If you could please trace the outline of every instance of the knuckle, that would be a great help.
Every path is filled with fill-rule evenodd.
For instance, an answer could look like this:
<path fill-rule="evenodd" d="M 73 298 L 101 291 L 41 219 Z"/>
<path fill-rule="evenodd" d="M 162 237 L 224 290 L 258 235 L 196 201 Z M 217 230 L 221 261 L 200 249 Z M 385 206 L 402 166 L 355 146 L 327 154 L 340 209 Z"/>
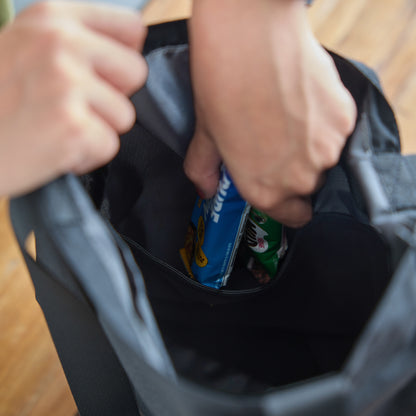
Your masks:
<path fill-rule="evenodd" d="M 136 26 L 136 39 L 139 39 L 139 43 L 143 42 L 147 36 L 148 32 L 148 29 L 146 25 L 145 25 L 140 17 L 139 25 L 138 23 Z"/>
<path fill-rule="evenodd" d="M 118 136 L 116 132 L 111 128 L 103 123 L 100 123 L 100 135 L 99 140 L 93 140 L 92 145 L 92 153 L 96 160 L 97 164 L 101 164 L 106 162 L 110 160 L 118 152 L 120 145 L 120 141 Z"/>
<path fill-rule="evenodd" d="M 69 58 L 72 53 L 67 40 L 67 35 L 63 29 L 50 25 L 46 25 L 41 28 L 37 27 L 29 29 L 29 33 L 26 34 L 26 37 L 30 37 L 30 41 L 25 43 L 25 49 L 21 54 L 25 64 L 31 66 L 35 66 L 43 69 L 43 74 L 46 79 L 51 76 L 54 77 L 65 74 L 69 75 L 70 72 L 67 67 L 69 62 Z"/>
<path fill-rule="evenodd" d="M 184 172 L 188 179 L 198 187 L 203 187 L 204 183 L 204 179 L 205 177 L 204 172 L 200 169 L 199 160 L 195 156 L 195 152 L 192 151 L 195 149 L 195 140 L 192 140 L 183 164 Z"/>
<path fill-rule="evenodd" d="M 138 75 L 139 80 L 138 81 L 140 86 L 143 86 L 147 79 L 148 78 L 149 70 L 147 62 L 140 54 L 139 57 L 139 62 L 140 60 L 139 69 L 139 77 Z"/>
<path fill-rule="evenodd" d="M 120 142 L 118 137 L 110 128 L 106 128 L 101 131 L 99 142 L 91 138 L 83 154 L 82 163 L 75 168 L 77 174 L 84 174 L 109 162 L 117 153 L 120 147 Z"/>
<path fill-rule="evenodd" d="M 43 91 L 43 96 L 48 95 L 53 101 L 57 101 L 64 107 L 76 97 L 85 97 L 86 93 L 83 87 L 83 76 L 86 72 L 81 67 L 77 66 L 72 57 L 62 50 L 62 51 L 49 52 L 45 58 L 41 70 L 36 72 L 39 79 L 39 84 Z"/>
<path fill-rule="evenodd" d="M 148 66 L 146 60 L 141 56 L 137 54 L 134 54 L 133 59 L 134 59 L 133 64 L 130 68 L 125 68 L 125 77 L 124 81 L 125 85 L 124 90 L 129 95 L 135 92 L 145 85 L 148 75 Z"/>
<path fill-rule="evenodd" d="M 60 146 L 61 150 L 64 155 L 62 169 L 64 171 L 69 171 L 80 174 L 105 163 L 115 156 L 119 149 L 120 145 L 118 135 L 108 124 L 101 120 L 94 117 L 83 102 L 75 97 L 69 96 L 55 105 L 55 109 L 53 114 L 55 122 L 59 124 L 60 138 Z"/>
<path fill-rule="evenodd" d="M 354 99 L 349 91 L 343 86 L 343 93 L 341 99 L 340 98 L 341 103 L 339 107 L 340 108 L 339 121 L 340 131 L 342 135 L 346 137 L 350 135 L 354 129 L 356 123 L 357 113 L 357 107 Z"/>
<path fill-rule="evenodd" d="M 48 56 L 53 57 L 68 49 L 69 41 L 69 36 L 66 30 L 64 25 L 59 26 L 55 24 L 51 24 L 44 27 L 42 32 L 40 35 L 40 39 L 41 45 L 44 49 L 47 55 Z"/>
<path fill-rule="evenodd" d="M 124 33 L 126 44 L 135 49 L 136 50 L 141 50 L 142 48 L 148 32 L 147 26 L 144 23 L 141 14 L 135 14 L 130 17 L 129 22 L 127 26 L 125 26 L 125 33 Z"/>
<path fill-rule="evenodd" d="M 37 18 L 38 19 L 52 18 L 56 13 L 56 8 L 53 2 L 49 0 L 42 0 L 44 1 L 40 1 L 33 4 L 24 11 L 22 12 L 23 14 L 32 16 Z"/>
<path fill-rule="evenodd" d="M 52 84 L 60 86 L 64 91 L 72 84 L 74 72 L 70 71 L 68 59 L 67 55 L 61 50 L 49 51 L 45 64 L 47 68 L 45 72 L 48 79 Z"/>
<path fill-rule="evenodd" d="M 356 111 L 355 104 L 353 104 L 344 112 L 340 122 L 341 129 L 341 133 L 344 137 L 348 137 L 353 131 L 355 127 L 356 121 Z"/>
<path fill-rule="evenodd" d="M 327 146 L 322 150 L 321 155 L 321 160 L 320 164 L 323 169 L 328 169 L 334 167 L 339 161 L 345 140 L 341 136 L 338 138 L 334 137 L 334 140 L 327 144 Z"/>
<path fill-rule="evenodd" d="M 84 141 L 86 134 L 85 122 L 81 118 L 77 109 L 77 103 L 69 100 L 63 100 L 56 105 L 54 112 L 54 119 L 60 126 L 60 138 L 62 151 L 65 155 L 66 168 L 69 169 L 78 164 L 84 151 Z"/>
<path fill-rule="evenodd" d="M 184 166 L 184 170 L 185 174 L 189 180 L 193 183 L 196 188 L 200 190 L 204 190 L 204 195 L 206 194 L 205 189 L 207 188 L 208 182 L 204 176 L 202 175 L 196 170 L 188 164 L 187 164 L 185 160 Z"/>
<path fill-rule="evenodd" d="M 45 79 L 52 74 L 69 72 L 66 68 L 66 64 L 70 56 L 73 56 L 74 44 L 70 39 L 71 35 L 67 29 L 65 24 L 59 24 L 53 21 L 38 22 L 28 21 L 23 21 L 16 26 L 23 41 L 19 47 L 19 60 L 21 65 L 27 68 L 38 69 L 42 69 L 43 73 Z"/>
<path fill-rule="evenodd" d="M 218 182 L 218 178 L 213 175 L 207 176 L 191 163 L 188 160 L 188 158 L 186 158 L 183 166 L 185 174 L 188 178 L 194 185 L 197 189 L 200 195 L 205 198 L 210 198 L 214 196 L 216 192 Z"/>
<path fill-rule="evenodd" d="M 130 130 L 133 126 L 136 120 L 136 111 L 134 106 L 131 101 L 123 97 L 122 102 L 118 111 L 116 115 L 116 123 L 115 128 L 118 133 L 125 133 Z"/>
<path fill-rule="evenodd" d="M 291 169 L 285 177 L 284 185 L 286 190 L 286 195 L 295 195 L 302 196 L 311 195 L 316 189 L 317 183 L 320 175 L 320 171 L 316 169 L 312 168 L 312 169 L 306 167 L 307 165 L 299 162 L 298 164 L 294 163 L 291 168 Z"/>
<path fill-rule="evenodd" d="M 305 211 L 298 213 L 295 215 L 290 216 L 286 219 L 281 220 L 286 224 L 286 225 L 292 228 L 299 228 L 305 225 L 312 220 L 312 210 L 307 210 L 309 211 Z"/>
<path fill-rule="evenodd" d="M 56 49 L 59 49 L 70 44 L 71 40 L 74 36 L 74 25 L 76 24 L 65 16 L 55 12 L 56 6 L 51 2 L 39 2 L 41 3 L 36 3 L 30 8 L 30 19 L 27 20 L 26 26 L 32 29 L 32 42 L 36 41 L 39 47 L 43 47 L 43 51 L 47 53 Z"/>
<path fill-rule="evenodd" d="M 338 163 L 345 141 L 341 135 L 338 132 L 328 131 L 321 131 L 307 142 L 306 153 L 305 167 L 310 166 L 312 171 L 320 172 L 326 169 L 328 169 L 334 166 Z M 305 175 L 305 177 L 298 177 L 297 179 L 303 182 L 311 176 Z M 305 168 L 299 170 L 304 172 Z"/>
<path fill-rule="evenodd" d="M 186 158 L 183 164 L 183 167 L 185 174 L 191 182 L 193 182 L 196 186 L 200 185 L 200 177 L 199 173 L 190 162 L 188 157 Z"/>
<path fill-rule="evenodd" d="M 84 153 L 80 145 L 81 141 L 76 139 L 74 136 L 65 136 L 64 140 L 61 143 L 62 158 L 61 159 L 61 170 L 64 172 L 76 172 L 76 167 L 80 165 L 83 161 Z"/>
<path fill-rule="evenodd" d="M 309 173 L 309 174 L 300 175 L 298 176 L 299 180 L 294 181 L 292 193 L 295 195 L 310 195 L 314 192 L 316 188 L 317 180 L 318 175 L 314 175 Z"/>
<path fill-rule="evenodd" d="M 77 107 L 82 103 L 79 103 L 76 97 L 72 96 L 69 94 L 66 96 L 62 96 L 57 102 L 55 106 L 55 120 L 59 120 L 59 121 L 66 131 L 72 134 L 78 134 L 82 131 L 83 123 L 80 116 L 80 109 Z"/>
<path fill-rule="evenodd" d="M 109 129 L 108 133 L 103 135 L 102 143 L 100 140 L 100 147 L 102 150 L 98 155 L 97 161 L 99 165 L 106 163 L 114 157 L 118 152 L 120 148 L 120 141 L 118 135 L 113 131 Z"/>
<path fill-rule="evenodd" d="M 247 187 L 247 189 L 241 191 L 245 198 L 249 203 L 257 208 L 261 211 L 266 212 L 274 211 L 281 201 L 281 197 L 276 189 L 270 187 L 260 183 L 258 183 L 251 186 Z"/>
<path fill-rule="evenodd" d="M 313 213 L 311 202 L 308 198 L 303 198 L 295 197 L 282 202 L 276 210 L 270 213 L 271 216 L 278 221 L 288 226 L 293 228 L 297 228 L 301 227 L 305 225 L 312 219 Z"/>

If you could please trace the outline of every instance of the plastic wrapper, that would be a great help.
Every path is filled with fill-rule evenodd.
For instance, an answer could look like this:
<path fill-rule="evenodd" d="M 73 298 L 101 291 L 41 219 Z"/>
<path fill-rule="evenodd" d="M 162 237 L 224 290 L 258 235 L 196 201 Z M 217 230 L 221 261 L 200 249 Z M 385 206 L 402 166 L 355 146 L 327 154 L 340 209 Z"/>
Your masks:
<path fill-rule="evenodd" d="M 180 253 L 185 266 L 191 276 L 199 282 L 207 286 L 218 289 L 225 286 L 231 273 L 237 251 L 244 232 L 247 216 L 251 206 L 241 198 L 226 169 L 223 166 L 216 195 L 211 199 L 204 200 L 200 198 L 196 201 L 185 241 L 185 246 Z"/>

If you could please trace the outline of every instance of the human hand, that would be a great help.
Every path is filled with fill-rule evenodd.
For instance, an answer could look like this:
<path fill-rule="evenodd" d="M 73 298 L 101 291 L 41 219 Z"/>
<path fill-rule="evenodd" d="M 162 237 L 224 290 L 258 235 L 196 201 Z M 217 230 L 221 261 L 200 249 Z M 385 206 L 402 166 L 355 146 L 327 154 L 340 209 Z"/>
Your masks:
<path fill-rule="evenodd" d="M 211 197 L 216 191 L 220 163 L 224 162 L 242 196 L 251 204 L 286 225 L 296 227 L 309 221 L 312 215 L 310 196 L 323 183 L 323 172 L 337 163 L 346 140 L 355 125 L 356 109 L 352 97 L 342 84 L 332 59 L 318 43 L 310 30 L 303 1 L 293 0 L 199 0 L 194 3 L 193 15 L 190 24 L 191 70 L 197 119 L 196 130 L 184 164 L 185 172 L 205 197 Z"/>
<path fill-rule="evenodd" d="M 0 32 L 0 49 L 2 54 L 0 64 L 0 195 L 16 195 L 32 189 L 66 172 L 82 174 L 107 162 L 117 153 L 119 146 L 119 134 L 129 130 L 135 121 L 135 109 L 127 97 L 143 85 L 147 76 L 147 66 L 139 51 L 142 47 L 147 32 L 138 13 L 116 7 L 79 3 L 71 1 L 37 3 L 24 11 Z"/>

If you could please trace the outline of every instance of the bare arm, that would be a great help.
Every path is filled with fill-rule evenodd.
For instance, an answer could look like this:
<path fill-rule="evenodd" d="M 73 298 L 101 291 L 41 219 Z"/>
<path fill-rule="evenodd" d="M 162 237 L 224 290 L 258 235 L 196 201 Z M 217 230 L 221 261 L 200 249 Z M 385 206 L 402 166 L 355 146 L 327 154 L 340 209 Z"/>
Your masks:
<path fill-rule="evenodd" d="M 215 191 L 218 179 L 218 167 L 221 161 L 225 163 L 242 196 L 255 206 L 287 225 L 300 226 L 310 220 L 312 213 L 309 196 L 321 185 L 324 171 L 337 163 L 346 140 L 355 125 L 356 111 L 352 97 L 342 84 L 331 58 L 316 40 L 310 29 L 303 1 L 293 0 L 196 0 L 190 25 L 191 43 L 191 65 L 197 115 L 196 131 L 185 161 L 185 171 L 203 195 L 210 197 Z"/>

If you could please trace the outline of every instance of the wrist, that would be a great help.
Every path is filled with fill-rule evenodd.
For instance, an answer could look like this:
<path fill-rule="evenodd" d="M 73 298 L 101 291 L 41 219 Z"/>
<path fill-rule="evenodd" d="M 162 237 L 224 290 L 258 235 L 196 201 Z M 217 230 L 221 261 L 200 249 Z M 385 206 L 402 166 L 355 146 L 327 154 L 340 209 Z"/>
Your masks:
<path fill-rule="evenodd" d="M 207 37 L 217 38 L 223 36 L 230 38 L 238 36 L 243 32 L 254 38 L 262 35 L 281 34 L 290 41 L 292 37 L 297 40 L 312 35 L 307 15 L 307 10 L 304 0 L 196 0 L 193 3 L 193 11 L 190 26 L 190 32 L 202 33 Z"/>

